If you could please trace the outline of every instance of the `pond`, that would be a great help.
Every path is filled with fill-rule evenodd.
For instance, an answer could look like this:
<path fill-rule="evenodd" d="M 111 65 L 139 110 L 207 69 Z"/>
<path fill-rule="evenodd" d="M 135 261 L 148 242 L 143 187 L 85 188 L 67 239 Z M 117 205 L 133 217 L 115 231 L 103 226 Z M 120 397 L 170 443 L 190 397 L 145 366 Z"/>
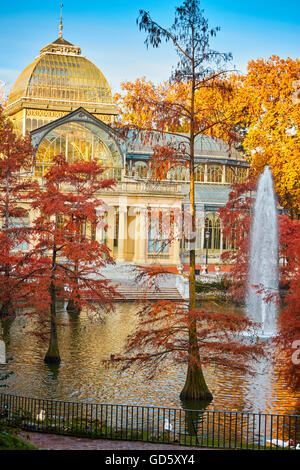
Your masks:
<path fill-rule="evenodd" d="M 109 358 L 111 354 L 122 353 L 127 335 L 134 331 L 137 321 L 136 313 L 139 307 L 137 303 L 116 303 L 114 312 L 106 316 L 100 321 L 82 313 L 78 316 L 71 316 L 62 309 L 59 314 L 60 321 L 72 324 L 59 327 L 59 341 L 62 363 L 58 366 L 49 366 L 42 362 L 48 345 L 29 333 L 34 327 L 22 315 L 3 325 L 4 337 L 7 347 L 7 357 L 12 357 L 8 368 L 13 371 L 7 382 L 9 387 L 4 389 L 8 393 L 32 397 L 89 402 L 170 407 L 182 408 L 179 396 L 185 380 L 185 367 L 170 365 L 166 366 L 164 372 L 149 383 L 145 379 L 142 373 L 132 370 L 120 373 L 114 368 L 104 368 L 102 361 Z M 292 393 L 285 385 L 272 365 L 266 363 L 258 365 L 255 376 L 246 376 L 234 371 L 207 367 L 204 369 L 206 380 L 215 398 L 206 409 L 291 414 L 300 414 L 300 394 Z M 236 310 L 239 314 L 243 314 L 243 310 L 227 303 L 207 302 L 201 303 L 208 309 Z"/>

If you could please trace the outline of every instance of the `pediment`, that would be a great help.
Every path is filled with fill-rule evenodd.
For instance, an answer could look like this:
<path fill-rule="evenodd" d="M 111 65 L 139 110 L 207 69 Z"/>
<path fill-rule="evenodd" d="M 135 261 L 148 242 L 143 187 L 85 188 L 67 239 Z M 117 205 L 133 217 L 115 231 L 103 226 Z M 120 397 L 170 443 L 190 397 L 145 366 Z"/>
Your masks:
<path fill-rule="evenodd" d="M 75 122 L 89 123 L 101 129 L 108 134 L 115 142 L 119 149 L 121 154 L 123 153 L 120 147 L 120 142 L 124 139 L 117 132 L 105 123 L 101 121 L 95 117 L 84 108 L 80 107 L 64 116 L 48 123 L 40 128 L 34 130 L 30 132 L 32 146 L 37 150 L 40 144 L 46 135 L 52 130 L 64 124 Z"/>

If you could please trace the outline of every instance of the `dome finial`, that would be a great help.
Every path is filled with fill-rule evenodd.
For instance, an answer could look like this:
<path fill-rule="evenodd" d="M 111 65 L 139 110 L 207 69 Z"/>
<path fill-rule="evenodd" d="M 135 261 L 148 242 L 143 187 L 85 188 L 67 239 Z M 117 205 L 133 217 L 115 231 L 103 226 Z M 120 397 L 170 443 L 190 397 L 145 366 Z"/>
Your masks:
<path fill-rule="evenodd" d="M 63 3 L 61 3 L 60 19 L 59 32 L 59 37 L 62 38 L 63 36 L 62 29 L 63 31 L 62 16 Z"/>

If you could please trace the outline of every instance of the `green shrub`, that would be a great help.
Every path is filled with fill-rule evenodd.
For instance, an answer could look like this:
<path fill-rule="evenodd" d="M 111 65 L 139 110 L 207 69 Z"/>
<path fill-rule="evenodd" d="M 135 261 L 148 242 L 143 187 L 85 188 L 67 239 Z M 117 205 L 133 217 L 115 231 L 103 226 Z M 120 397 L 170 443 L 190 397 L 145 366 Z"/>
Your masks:
<path fill-rule="evenodd" d="M 0 449 L 3 450 L 38 450 L 37 447 L 29 443 L 22 440 L 22 439 L 15 435 L 14 435 L 4 431 L 0 432 Z"/>
<path fill-rule="evenodd" d="M 204 292 L 208 292 L 213 290 L 226 291 L 229 287 L 227 282 L 222 277 L 220 280 L 212 282 L 206 282 L 196 281 L 196 292 L 200 293 Z"/>

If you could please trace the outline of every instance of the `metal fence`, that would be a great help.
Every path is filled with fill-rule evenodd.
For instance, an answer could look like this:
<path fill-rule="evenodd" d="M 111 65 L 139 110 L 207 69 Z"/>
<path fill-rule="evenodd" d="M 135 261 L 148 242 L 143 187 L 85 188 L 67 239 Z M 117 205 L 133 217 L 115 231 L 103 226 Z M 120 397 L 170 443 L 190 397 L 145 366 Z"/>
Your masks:
<path fill-rule="evenodd" d="M 26 430 L 101 439 L 134 440 L 161 443 L 170 443 L 179 445 L 231 449 L 294 449 L 300 441 L 300 415 L 279 415 L 221 411 L 178 409 L 154 407 L 70 402 L 23 397 L 5 394 L 0 394 L 0 425 L 20 428 Z"/>

